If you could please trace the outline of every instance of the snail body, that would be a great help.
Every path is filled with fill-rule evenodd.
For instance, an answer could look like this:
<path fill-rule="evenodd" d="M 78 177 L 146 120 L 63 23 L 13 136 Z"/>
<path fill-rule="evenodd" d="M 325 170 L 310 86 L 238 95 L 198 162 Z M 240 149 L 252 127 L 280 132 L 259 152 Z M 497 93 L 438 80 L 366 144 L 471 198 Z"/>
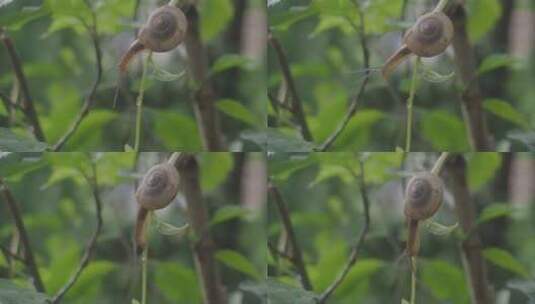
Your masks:
<path fill-rule="evenodd" d="M 404 212 L 407 219 L 409 230 L 407 244 L 407 254 L 410 256 L 416 256 L 419 250 L 419 236 L 418 232 L 419 222 L 427 219 L 433 216 L 438 210 L 442 203 L 444 191 L 444 186 L 441 178 L 434 174 L 429 172 L 424 172 L 417 174 L 411 178 L 406 188 Z"/>
<path fill-rule="evenodd" d="M 150 211 L 164 208 L 169 205 L 176 196 L 178 191 L 179 181 L 179 176 L 175 167 L 169 163 L 164 163 L 153 166 L 144 176 L 135 194 L 136 199 L 140 207 L 137 216 L 135 232 L 136 249 L 139 254 L 146 246 L 145 229 L 146 219 Z"/>
<path fill-rule="evenodd" d="M 145 49 L 155 52 L 167 52 L 177 47 L 185 39 L 188 26 L 187 18 L 180 9 L 172 5 L 164 5 L 151 13 L 146 23 L 141 28 L 139 32 L 138 37 L 130 46 L 126 52 L 122 57 L 119 64 L 119 71 L 125 72 L 131 59 L 138 53 Z"/>
<path fill-rule="evenodd" d="M 416 22 L 406 33 L 403 38 L 403 44 L 386 62 L 382 70 L 384 77 L 388 78 L 395 68 L 406 59 L 409 55 L 414 54 L 420 57 L 434 57 L 444 52 L 450 44 L 453 38 L 454 32 L 453 24 L 447 15 L 440 11 L 434 11 L 418 18 Z"/>

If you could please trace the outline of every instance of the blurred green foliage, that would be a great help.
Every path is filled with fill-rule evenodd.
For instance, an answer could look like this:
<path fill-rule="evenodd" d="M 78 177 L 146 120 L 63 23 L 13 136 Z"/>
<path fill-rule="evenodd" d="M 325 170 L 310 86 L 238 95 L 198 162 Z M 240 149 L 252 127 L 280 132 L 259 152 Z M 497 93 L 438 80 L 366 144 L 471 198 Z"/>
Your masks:
<path fill-rule="evenodd" d="M 75 0 L 26 0 L 22 1 L 3 1 L 0 7 L 0 26 L 5 27 L 19 54 L 48 144 L 52 145 L 63 135 L 74 121 L 95 78 L 96 62 L 93 45 L 86 27 L 92 25 L 92 9 L 96 17 L 96 25 L 103 55 L 103 78 L 96 95 L 94 107 L 64 148 L 68 151 L 124 151 L 126 145 L 133 145 L 133 131 L 135 111 L 135 97 L 139 88 L 140 69 L 133 63 L 126 92 L 122 94 L 117 108 L 113 108 L 113 101 L 118 75 L 117 64 L 122 51 L 133 41 L 135 29 L 141 25 L 154 7 L 168 1 L 108 0 L 89 1 Z M 265 128 L 265 91 L 262 85 L 264 74 L 262 60 L 253 60 L 242 54 L 243 32 L 239 27 L 250 10 L 259 8 L 257 1 L 207 0 L 199 5 L 201 37 L 206 48 L 209 77 L 214 84 L 216 103 L 220 113 L 225 139 L 234 150 L 252 150 L 256 145 L 244 142 L 240 137 L 243 131 Z M 197 86 L 187 71 L 188 59 L 180 48 L 168 54 L 155 54 L 151 65 L 145 93 L 145 114 L 143 118 L 143 150 L 198 150 L 202 147 L 198 128 L 192 106 Z M 38 146 L 22 147 L 11 142 L 9 138 L 17 138 L 19 142 L 30 137 L 22 114 L 17 112 L 11 122 L 5 104 L 0 103 L 0 149 L 7 151 L 39 151 L 45 148 Z M 0 91 L 7 95 L 14 87 L 14 78 L 7 53 L 2 45 L 0 49 L 0 66 L 4 67 L 0 76 Z"/>
<path fill-rule="evenodd" d="M 99 193 L 102 198 L 104 223 L 92 259 L 78 280 L 65 296 L 64 303 L 129 303 L 141 293 L 139 258 L 133 257 L 132 238 L 137 206 L 133 197 L 135 182 L 148 168 L 168 156 L 163 153 L 141 153 L 136 161 L 135 153 L 26 153 L 22 154 L 4 153 L 0 155 L 0 174 L 10 188 L 19 205 L 48 296 L 54 295 L 69 279 L 78 265 L 96 224 L 95 205 L 90 187 L 83 176 L 92 174 L 92 165 L 96 168 Z M 230 298 L 229 303 L 258 303 L 253 295 L 242 292 L 239 285 L 245 282 L 259 282 L 265 276 L 264 227 L 262 210 L 249 209 L 240 204 L 240 193 L 229 189 L 236 183 L 240 185 L 241 176 L 232 173 L 243 160 L 263 161 L 262 154 L 198 153 L 198 158 L 201 171 L 201 185 L 211 221 L 210 227 L 215 240 L 217 265 Z M 149 303 L 202 303 L 200 284 L 188 238 L 180 239 L 156 228 L 156 221 L 150 230 L 149 286 Z M 0 255 L 0 303 L 43 303 L 44 296 L 35 293 L 23 262 L 6 262 L 5 255 Z M 157 212 L 157 222 L 180 226 L 187 222 L 183 198 L 180 193 L 173 206 Z M 0 200 L 0 245 L 8 249 L 14 232 L 11 216 L 2 196 Z M 25 300 L 26 294 L 36 300 Z M 8 302 L 16 295 L 15 302 Z"/>
<path fill-rule="evenodd" d="M 286 203 L 314 290 L 311 294 L 302 289 L 294 266 L 286 259 L 270 251 L 268 259 L 268 275 L 273 285 L 273 299 L 283 295 L 287 299 L 279 303 L 316 304 L 314 299 L 329 286 L 345 265 L 364 223 L 363 205 L 358 180 L 362 174 L 359 162 L 363 162 L 365 181 L 370 202 L 371 225 L 355 265 L 327 303 L 334 304 L 367 303 L 400 303 L 402 298 L 408 298 L 410 283 L 409 263 L 403 252 L 406 235 L 403 207 L 402 186 L 414 172 L 430 169 L 438 156 L 430 153 L 411 153 L 404 158 L 402 153 L 359 153 L 331 152 L 327 153 L 274 153 L 269 160 L 270 178 L 280 190 Z M 498 299 L 496 303 L 530 303 L 533 297 L 535 266 L 535 240 L 531 237 L 535 231 L 533 201 L 517 205 L 510 200 L 512 188 L 506 185 L 510 182 L 508 172 L 511 159 L 535 159 L 533 154 L 470 153 L 463 155 L 467 161 L 467 176 L 477 213 L 476 220 L 483 242 L 483 254 L 489 270 L 488 280 Z M 458 244 L 464 237 L 457 225 L 447 235 L 425 224 L 421 234 L 421 248 L 418 265 L 417 303 L 438 304 L 470 304 L 470 293 Z M 271 196 L 268 211 L 268 241 L 282 252 L 293 252 L 292 246 L 287 247 L 279 213 Z M 435 224 L 453 225 L 458 222 L 451 195 L 448 172 L 443 175 L 446 186 L 445 202 L 433 220 Z M 253 291 L 261 294 L 260 286 L 252 286 Z"/>
<path fill-rule="evenodd" d="M 365 75 L 363 57 L 358 32 L 360 21 L 353 0 L 275 0 L 268 3 L 269 25 L 274 37 L 280 41 L 287 54 L 290 68 L 295 79 L 316 146 L 323 142 L 335 129 L 347 111 L 350 99 L 355 95 Z M 466 0 L 467 30 L 474 49 L 484 101 L 484 107 L 489 129 L 499 151 L 532 151 L 534 146 L 535 108 L 532 102 L 535 90 L 531 84 L 535 81 L 535 52 L 516 58 L 507 43 L 523 38 L 514 37 L 515 30 L 509 21 L 514 10 L 530 10 L 519 2 L 495 0 Z M 431 9 L 439 1 L 421 0 L 410 1 L 400 0 L 358 1 L 363 12 L 365 29 L 370 55 L 371 77 L 364 94 L 360 99 L 357 112 L 331 149 L 335 151 L 393 151 L 405 141 L 405 101 L 408 96 L 410 71 L 404 66 L 386 83 L 378 70 L 399 45 L 401 33 L 410 26 L 418 16 Z M 440 76 L 455 73 L 453 51 L 435 59 L 424 60 L 424 68 L 416 94 L 413 151 L 470 151 L 467 129 L 463 121 L 460 99 L 464 86 L 455 74 L 453 78 Z M 269 107 L 268 126 L 289 137 L 288 141 L 294 143 L 301 136 L 294 120 L 289 113 Z M 278 59 L 272 48 L 268 48 L 268 90 L 283 102 L 293 98 L 285 95 Z"/>

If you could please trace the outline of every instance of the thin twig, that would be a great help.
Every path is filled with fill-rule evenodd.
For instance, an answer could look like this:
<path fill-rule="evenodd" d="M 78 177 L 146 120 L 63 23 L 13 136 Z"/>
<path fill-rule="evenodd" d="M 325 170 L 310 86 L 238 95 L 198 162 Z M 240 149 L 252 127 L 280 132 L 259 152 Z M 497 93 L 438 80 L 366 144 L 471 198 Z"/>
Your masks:
<path fill-rule="evenodd" d="M 324 142 L 318 149 L 320 151 L 327 151 L 332 145 L 343 131 L 356 113 L 360 99 L 365 90 L 366 86 L 368 83 L 371 72 L 370 67 L 370 55 L 367 43 L 365 28 L 365 19 L 364 14 L 357 1 L 352 1 L 352 2 L 356 8 L 359 15 L 360 23 L 358 27 L 351 19 L 347 18 L 349 23 L 358 33 L 360 41 L 364 64 L 364 72 L 365 70 L 364 78 L 360 86 L 356 95 L 352 99 L 349 107 L 344 117 L 335 130 Z"/>
<path fill-rule="evenodd" d="M 360 176 L 355 178 L 358 178 L 359 187 L 364 209 L 364 223 L 358 239 L 351 251 L 349 258 L 344 267 L 333 282 L 329 286 L 320 296 L 317 303 L 321 304 L 326 303 L 327 299 L 331 296 L 344 280 L 353 266 L 356 264 L 360 251 L 370 227 L 370 211 L 369 213 L 370 203 L 365 180 L 365 174 L 363 162 L 364 161 L 360 160 Z M 355 175 L 351 169 L 351 173 Z"/>
<path fill-rule="evenodd" d="M 0 189 L 10 212 L 21 239 L 24 246 L 24 258 L 31 274 L 34 280 L 34 284 L 38 292 L 45 292 L 45 288 L 43 283 L 36 263 L 28 234 L 23 221 L 22 216 L 17 203 L 8 186 L 0 176 Z"/>
<path fill-rule="evenodd" d="M 303 104 L 297 89 L 294 79 L 292 75 L 287 57 L 282 46 L 278 40 L 270 31 L 268 34 L 268 41 L 275 51 L 283 76 L 287 84 L 289 89 L 292 96 L 292 110 L 291 112 L 296 120 L 300 127 L 300 131 L 303 137 L 307 141 L 313 141 L 313 137 L 308 125 L 304 111 Z"/>
<path fill-rule="evenodd" d="M 137 107 L 136 116 L 135 129 L 134 150 L 138 154 L 140 150 L 141 137 L 142 121 L 143 104 L 145 85 L 145 81 L 149 62 L 153 52 L 149 52 L 143 63 L 142 73 L 140 82 L 140 86 L 138 96 L 136 102 L 136 109 Z"/>
<path fill-rule="evenodd" d="M 23 70 L 20 58 L 14 46 L 12 39 L 7 34 L 4 29 L 0 28 L 0 37 L 8 53 L 12 67 L 22 92 L 23 100 L 23 112 L 27 118 L 32 127 L 32 131 L 37 139 L 42 142 L 46 141 L 44 133 L 39 122 L 39 121 L 30 92 L 27 80 Z"/>
<path fill-rule="evenodd" d="M 87 267 L 91 258 L 97 242 L 98 237 L 102 229 L 103 222 L 102 215 L 102 204 L 100 194 L 98 187 L 98 182 L 96 164 L 92 161 L 91 163 L 92 173 L 91 177 L 84 174 L 85 178 L 92 191 L 96 209 L 96 217 L 97 221 L 95 230 L 87 245 L 84 253 L 77 269 L 66 283 L 56 294 L 52 299 L 52 303 L 55 304 L 60 303 L 62 299 L 68 291 L 76 282 L 85 268 Z"/>
<path fill-rule="evenodd" d="M 95 11 L 91 8 L 92 16 L 92 26 L 86 25 L 87 30 L 92 40 L 95 54 L 97 69 L 97 74 L 91 89 L 83 104 L 82 108 L 78 114 L 78 115 L 72 124 L 66 132 L 57 142 L 53 147 L 53 151 L 57 151 L 61 150 L 64 145 L 70 138 L 78 128 L 83 120 L 89 113 L 93 105 L 97 90 L 102 78 L 103 69 L 102 66 L 102 52 L 100 47 L 100 43 L 98 35 L 97 23 L 97 19 Z"/>
<path fill-rule="evenodd" d="M 300 245 L 297 241 L 297 239 L 290 216 L 287 204 L 284 200 L 279 190 L 275 184 L 271 180 L 268 185 L 268 190 L 273 200 L 277 206 L 279 215 L 280 215 L 283 226 L 286 232 L 293 251 L 292 257 L 290 261 L 294 264 L 298 273 L 299 273 L 300 279 L 304 289 L 309 290 L 314 290 L 307 271 L 304 262 Z"/>
<path fill-rule="evenodd" d="M 412 76 L 409 95 L 407 102 L 407 106 L 406 137 L 405 153 L 409 153 L 411 151 L 412 135 L 413 113 L 413 105 L 415 97 L 417 82 L 417 78 L 420 61 L 420 57 L 416 57 L 413 67 Z"/>
<path fill-rule="evenodd" d="M 440 174 L 447 159 L 449 155 L 449 152 L 442 152 L 441 154 L 435 163 L 431 171 L 431 173 L 436 175 L 440 175 Z"/>

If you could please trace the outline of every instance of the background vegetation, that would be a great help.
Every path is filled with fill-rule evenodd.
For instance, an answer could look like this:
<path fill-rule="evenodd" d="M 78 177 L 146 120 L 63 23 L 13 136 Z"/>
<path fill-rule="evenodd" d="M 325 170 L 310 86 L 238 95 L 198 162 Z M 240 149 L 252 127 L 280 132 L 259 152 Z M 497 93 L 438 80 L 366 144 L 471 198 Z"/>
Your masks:
<path fill-rule="evenodd" d="M 273 185 L 278 188 L 287 207 L 313 290 L 307 293 L 301 285 L 296 264 L 288 260 L 285 255 L 294 256 L 297 251 L 291 244 L 273 195 L 268 200 L 268 235 L 271 251 L 268 261 L 268 285 L 274 286 L 272 297 L 276 303 L 316 303 L 313 299 L 325 291 L 345 266 L 364 226 L 365 219 L 360 182 L 363 173 L 370 211 L 369 230 L 359 252 L 357 260 L 345 279 L 325 304 L 366 303 L 401 303 L 402 298 L 408 299 L 410 290 L 410 272 L 407 257 L 403 254 L 407 230 L 403 212 L 403 195 L 402 186 L 413 173 L 431 168 L 439 154 L 411 153 L 404 161 L 402 153 L 331 153 L 306 154 L 277 153 L 270 159 L 269 166 Z M 535 242 L 533 238 L 535 211 L 533 203 L 535 199 L 534 174 L 535 158 L 533 154 L 512 154 L 479 153 L 464 155 L 467 179 L 471 201 L 476 211 L 474 218 L 477 228 L 474 233 L 482 239 L 482 253 L 488 272 L 488 285 L 497 300 L 486 303 L 533 303 L 535 295 Z M 483 303 L 470 301 L 470 290 L 464 268 L 460 243 L 464 239 L 461 227 L 457 227 L 446 235 L 438 236 L 430 232 L 436 229 L 422 229 L 417 282 L 417 303 L 444 304 Z M 442 176 L 446 185 L 445 202 L 432 221 L 449 226 L 462 223 L 458 215 L 459 202 L 455 201 L 452 186 L 456 183 L 447 164 Z M 359 160 L 363 161 L 364 172 L 360 170 Z"/>
<path fill-rule="evenodd" d="M 97 78 L 98 64 L 95 55 L 94 37 L 98 41 L 102 56 L 102 77 L 92 99 L 92 109 L 62 149 L 70 151 L 125 151 L 125 145 L 134 146 L 135 102 L 140 86 L 141 60 L 136 60 L 130 67 L 126 88 L 121 95 L 116 108 L 113 103 L 118 74 L 117 65 L 120 57 L 134 39 L 136 29 L 143 24 L 152 10 L 169 1 L 111 0 L 88 1 L 68 0 L 37 0 L 11 1 L 0 2 L 0 26 L 12 41 L 19 56 L 33 102 L 46 139 L 45 143 L 35 143 L 28 127 L 29 123 L 22 111 L 12 107 L 7 102 L 18 102 L 24 98 L 10 67 L 11 61 L 4 46 L 0 47 L 0 91 L 3 101 L 0 105 L 0 149 L 25 152 L 52 148 L 67 131 L 78 115 Z M 265 90 L 261 84 L 265 78 L 264 63 L 265 43 L 262 38 L 265 31 L 264 7 L 261 0 L 208 0 L 195 5 L 199 15 L 200 39 L 205 51 L 194 56 L 207 65 L 207 71 L 201 80 L 189 72 L 195 64 L 183 44 L 171 52 L 154 55 L 145 86 L 142 150 L 186 150 L 197 151 L 204 148 L 193 109 L 200 86 L 209 83 L 213 89 L 213 101 L 221 124 L 222 142 L 232 150 L 250 150 L 252 144 L 247 145 L 239 136 L 245 131 L 265 127 Z M 197 1 L 179 1 L 184 8 Z M 191 22 L 191 8 L 186 13 Z"/>
<path fill-rule="evenodd" d="M 270 30 L 274 39 L 278 40 L 287 56 L 288 65 L 294 79 L 297 93 L 313 139 L 306 139 L 302 121 L 295 112 L 295 99 L 281 72 L 280 59 L 273 46 L 268 47 L 269 90 L 272 100 L 269 112 L 269 126 L 278 129 L 274 136 L 285 139 L 282 144 L 274 143 L 274 150 L 285 152 L 296 146 L 305 151 L 320 146 L 333 133 L 358 95 L 356 112 L 330 149 L 340 151 L 351 149 L 361 151 L 393 151 L 398 147 L 404 147 L 406 106 L 411 76 L 410 64 L 403 65 L 387 83 L 378 70 L 399 45 L 402 32 L 412 25 L 417 17 L 432 10 L 438 1 L 422 0 L 333 1 L 329 0 L 270 0 L 268 9 Z M 460 55 L 450 47 L 444 54 L 436 58 L 424 60 L 425 72 L 420 72 L 414 107 L 413 151 L 463 151 L 484 149 L 471 146 L 461 107 L 467 88 L 476 83 L 479 91 L 491 145 L 500 151 L 525 151 L 533 148 L 534 95 L 535 66 L 534 37 L 524 27 L 534 27 L 533 1 L 513 0 L 451 0 L 449 8 L 460 3 L 466 11 L 466 25 L 470 47 L 461 50 L 474 57 L 474 77 L 469 83 L 461 76 L 456 60 Z M 363 58 L 363 37 L 366 41 L 370 70 L 365 69 L 366 65 Z M 361 96 L 359 92 L 369 70 L 370 76 Z M 353 2 L 359 3 L 360 14 Z M 288 106 L 294 110 L 285 111 Z"/>
<path fill-rule="evenodd" d="M 78 280 L 66 294 L 63 303 L 131 303 L 134 298 L 140 299 L 140 260 L 133 255 L 132 241 L 137 205 L 133 196 L 136 181 L 151 166 L 162 161 L 166 155 L 154 153 L 141 153 L 137 162 L 134 153 L 98 153 L 94 154 L 68 153 L 50 153 L 46 154 L 3 154 L 0 158 L 0 170 L 3 180 L 15 198 L 30 238 L 33 253 L 48 296 L 55 295 L 66 283 L 77 267 L 96 226 L 95 204 L 91 187 L 83 175 L 91 175 L 91 163 L 95 164 L 99 191 L 102 202 L 103 225 L 92 258 Z M 257 281 L 264 277 L 265 266 L 263 205 L 265 200 L 265 167 L 263 156 L 259 154 L 201 153 L 198 157 L 201 174 L 201 185 L 215 243 L 215 256 L 230 303 L 256 303 L 255 298 L 239 289 L 240 284 Z M 190 242 L 194 241 L 193 236 L 180 239 L 160 233 L 154 220 L 150 231 L 148 303 L 201 303 L 201 289 L 194 265 Z M 22 256 L 25 251 L 21 243 L 5 198 L 0 196 L 0 245 L 4 254 L 0 254 L 0 302 L 13 303 L 45 303 L 42 301 L 28 299 L 32 285 L 28 267 L 24 263 L 12 258 L 6 251 Z M 178 227 L 188 222 L 183 195 L 179 193 L 173 204 L 167 208 L 156 212 L 158 219 Z"/>

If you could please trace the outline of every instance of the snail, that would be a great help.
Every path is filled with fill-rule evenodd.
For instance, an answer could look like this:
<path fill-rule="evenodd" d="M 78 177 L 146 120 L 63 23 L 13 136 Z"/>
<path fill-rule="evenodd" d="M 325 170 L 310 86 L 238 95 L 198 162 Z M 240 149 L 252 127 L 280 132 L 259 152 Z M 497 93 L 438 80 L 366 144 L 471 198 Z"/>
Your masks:
<path fill-rule="evenodd" d="M 146 219 L 149 212 L 150 211 L 164 208 L 170 204 L 178 192 L 179 178 L 178 172 L 171 162 L 154 165 L 144 176 L 135 194 L 136 199 L 140 207 L 137 216 L 135 232 L 135 237 L 137 249 L 137 253 L 141 251 L 146 247 L 146 241 L 144 233 Z"/>
<path fill-rule="evenodd" d="M 126 72 L 129 63 L 135 55 L 145 49 L 155 52 L 167 52 L 177 47 L 185 38 L 187 30 L 188 24 L 186 17 L 180 9 L 172 5 L 164 5 L 151 13 L 146 23 L 141 28 L 139 32 L 138 37 L 130 46 L 119 62 L 119 71 L 123 73 Z"/>
<path fill-rule="evenodd" d="M 411 178 L 407 186 L 406 190 L 404 206 L 404 212 L 408 222 L 408 228 L 409 230 L 407 244 L 407 254 L 410 256 L 416 256 L 419 250 L 419 245 L 418 228 L 419 222 L 427 219 L 433 216 L 438 210 L 442 204 L 444 189 L 442 179 L 435 174 L 427 172 L 417 174 Z"/>
<path fill-rule="evenodd" d="M 454 31 L 452 22 L 447 15 L 440 11 L 434 11 L 418 18 L 416 22 L 406 33 L 403 38 L 403 44 L 386 62 L 382 69 L 383 76 L 387 79 L 397 66 L 403 62 L 409 55 L 414 54 L 420 57 L 433 57 L 438 55 L 445 51 L 453 39 Z"/>

